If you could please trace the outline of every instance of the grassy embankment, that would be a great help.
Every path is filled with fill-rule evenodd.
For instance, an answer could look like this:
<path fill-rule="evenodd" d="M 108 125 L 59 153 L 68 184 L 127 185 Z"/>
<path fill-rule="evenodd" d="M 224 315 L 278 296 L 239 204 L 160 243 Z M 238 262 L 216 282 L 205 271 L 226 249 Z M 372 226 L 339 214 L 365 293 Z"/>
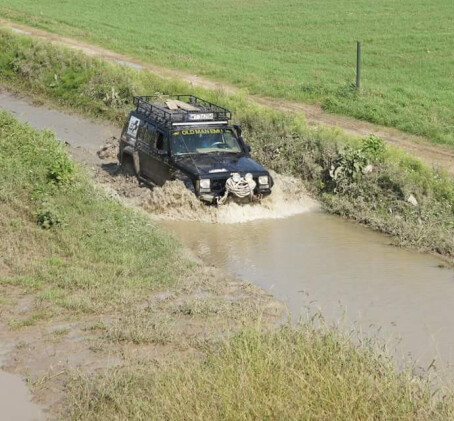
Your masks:
<path fill-rule="evenodd" d="M 373 137 L 361 140 L 348 138 L 333 130 L 307 127 L 302 117 L 273 111 L 253 104 L 240 95 L 233 96 L 189 87 L 186 83 L 161 79 L 151 73 L 111 64 L 70 51 L 6 32 L 0 32 L 0 75 L 4 84 L 25 92 L 35 94 L 60 105 L 122 124 L 127 113 L 130 109 L 132 96 L 138 94 L 193 92 L 229 107 L 234 111 L 236 119 L 243 123 L 246 140 L 253 146 L 253 155 L 265 165 L 279 172 L 291 174 L 303 178 L 314 195 L 318 197 L 328 211 L 348 217 L 378 230 L 393 235 L 399 244 L 442 255 L 452 259 L 454 255 L 454 185 L 449 177 L 428 167 L 417 159 L 384 145 L 379 139 Z M 413 195 L 417 202 L 416 206 L 407 201 Z"/>
<path fill-rule="evenodd" d="M 30 325 L 40 319 L 49 319 L 60 315 L 58 309 L 68 310 L 72 315 L 123 311 L 139 301 L 150 292 L 175 287 L 194 265 L 180 255 L 179 245 L 173 238 L 164 233 L 145 217 L 126 209 L 119 203 L 108 199 L 106 195 L 94 188 L 88 176 L 71 161 L 62 145 L 50 132 L 38 133 L 30 128 L 19 124 L 4 112 L 0 113 L 0 204 L 1 226 L 0 264 L 1 284 L 18 285 L 32 291 L 39 291 L 39 304 L 33 312 L 25 311 L 26 318 L 10 321 L 14 327 Z"/>
<path fill-rule="evenodd" d="M 59 407 L 59 417 L 84 420 L 139 419 L 209 419 L 213 420 L 264 419 L 324 419 L 331 417 L 349 419 L 449 419 L 454 413 L 452 398 L 434 399 L 429 385 L 406 372 L 396 373 L 391 360 L 367 346 L 353 346 L 349 339 L 331 330 L 315 331 L 310 325 L 266 330 L 256 327 L 246 328 L 229 339 L 224 330 L 235 320 L 247 325 L 261 317 L 263 308 L 241 304 L 247 289 L 234 301 L 227 300 L 225 291 L 215 302 L 204 301 L 204 272 L 180 255 L 178 245 L 144 216 L 107 197 L 93 186 L 89 176 L 69 159 L 63 145 L 49 132 L 39 132 L 18 122 L 5 112 L 0 112 L 0 272 L 2 323 L 9 311 L 16 311 L 18 294 L 9 294 L 11 288 L 35 295 L 35 306 L 23 309 L 22 318 L 9 320 L 11 330 L 24 329 L 33 324 L 36 328 L 32 332 L 35 341 L 27 358 L 31 362 L 39 356 L 41 342 L 48 359 L 49 337 L 35 339 L 37 334 L 52 325 L 52 321 L 87 320 L 83 331 L 99 331 L 97 341 L 86 344 L 92 351 L 89 358 L 84 352 L 84 365 L 90 366 L 87 360 L 109 361 L 105 348 L 122 356 L 117 367 L 104 367 L 95 373 L 83 369 L 61 377 L 62 371 L 36 382 L 41 386 L 46 383 L 54 397 L 57 389 L 66 391 L 66 404 Z M 59 328 L 53 330 L 52 347 L 56 350 L 71 328 Z M 153 301 L 154 293 L 169 289 L 178 299 L 169 296 L 162 301 Z M 71 359 L 71 352 L 80 352 L 81 340 L 65 348 L 65 358 Z M 187 292 L 194 289 L 194 285 L 199 297 L 188 301 Z M 219 329 L 212 330 L 220 314 L 225 320 Z M 16 350 L 16 360 L 24 348 L 24 342 Z M 137 353 L 132 353 L 124 344 L 136 347 Z"/>
<path fill-rule="evenodd" d="M 452 4 L 451 0 L 421 1 L 403 1 L 383 0 L 372 4 L 367 0 L 353 2 L 333 0 L 321 2 L 313 1 L 284 3 L 280 0 L 245 2 L 224 0 L 221 9 L 216 2 L 192 0 L 183 2 L 156 0 L 145 3 L 138 0 L 123 2 L 105 0 L 56 3 L 51 0 L 0 0 L 0 15 L 18 21 L 90 42 L 158 64 L 229 82 L 254 93 L 301 101 L 318 102 L 327 110 L 394 127 L 426 137 L 436 142 L 454 145 L 452 122 L 454 118 L 453 68 L 454 30 L 451 20 Z M 355 76 L 355 40 L 363 41 L 363 90 L 358 94 L 351 86 Z"/>

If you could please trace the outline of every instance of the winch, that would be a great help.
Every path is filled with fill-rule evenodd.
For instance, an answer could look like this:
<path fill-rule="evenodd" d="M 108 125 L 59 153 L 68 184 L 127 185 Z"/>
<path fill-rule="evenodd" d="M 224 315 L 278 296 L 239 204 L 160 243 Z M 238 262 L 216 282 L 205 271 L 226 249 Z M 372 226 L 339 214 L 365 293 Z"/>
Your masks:
<path fill-rule="evenodd" d="M 225 192 L 223 196 L 218 199 L 218 204 L 225 204 L 229 195 L 232 194 L 238 198 L 243 199 L 249 197 L 251 201 L 254 196 L 254 190 L 256 186 L 256 183 L 253 178 L 252 174 L 248 173 L 243 177 L 238 173 L 233 173 L 230 178 L 226 180 L 225 188 Z"/>

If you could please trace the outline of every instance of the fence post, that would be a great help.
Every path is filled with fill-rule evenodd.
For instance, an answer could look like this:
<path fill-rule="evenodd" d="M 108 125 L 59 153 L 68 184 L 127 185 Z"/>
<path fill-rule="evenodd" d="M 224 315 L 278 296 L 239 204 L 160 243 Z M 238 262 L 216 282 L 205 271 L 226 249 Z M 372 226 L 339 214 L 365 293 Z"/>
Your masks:
<path fill-rule="evenodd" d="M 357 44 L 357 59 L 356 78 L 356 88 L 359 90 L 361 86 L 361 42 L 358 41 Z"/>

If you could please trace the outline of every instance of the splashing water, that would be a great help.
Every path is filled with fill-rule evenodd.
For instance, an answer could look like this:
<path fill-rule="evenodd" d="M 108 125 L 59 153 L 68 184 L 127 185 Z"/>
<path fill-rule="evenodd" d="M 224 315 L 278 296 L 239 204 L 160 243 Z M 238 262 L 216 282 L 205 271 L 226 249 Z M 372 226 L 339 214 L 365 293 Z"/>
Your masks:
<path fill-rule="evenodd" d="M 179 181 L 168 182 L 162 187 L 153 189 L 145 200 L 140 204 L 144 209 L 152 213 L 155 218 L 162 220 L 177 220 L 196 221 L 208 223 L 222 223 L 226 224 L 241 223 L 261 219 L 274 219 L 283 218 L 317 209 L 319 204 L 308 196 L 302 182 L 292 177 L 272 173 L 275 184 L 271 195 L 263 199 L 260 203 L 240 204 L 231 201 L 220 207 L 208 206 L 201 202 Z"/>
<path fill-rule="evenodd" d="M 290 176 L 281 175 L 270 171 L 275 183 L 271 195 L 265 198 L 260 202 L 239 204 L 230 199 L 226 204 L 217 207 L 204 204 L 192 192 L 187 189 L 181 181 L 169 181 L 162 187 L 156 187 L 152 189 L 141 187 L 135 177 L 125 176 L 118 168 L 110 174 L 100 170 L 97 175 L 98 181 L 109 186 L 121 197 L 126 198 L 135 206 L 141 207 L 152 214 L 154 218 L 161 220 L 195 221 L 209 223 L 231 224 L 242 223 L 260 219 L 275 219 L 284 218 L 314 210 L 318 208 L 317 202 L 309 197 L 301 180 Z M 106 144 L 98 151 L 98 155 L 102 160 L 112 161 L 116 156 L 118 149 L 118 138 L 107 139 Z"/>

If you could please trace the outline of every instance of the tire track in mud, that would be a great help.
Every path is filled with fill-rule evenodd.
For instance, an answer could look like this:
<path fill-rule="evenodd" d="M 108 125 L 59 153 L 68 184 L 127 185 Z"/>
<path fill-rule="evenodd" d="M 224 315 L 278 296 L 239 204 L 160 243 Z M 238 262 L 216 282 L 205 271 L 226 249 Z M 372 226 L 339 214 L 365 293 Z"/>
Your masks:
<path fill-rule="evenodd" d="M 397 129 L 382 126 L 349 117 L 325 112 L 318 104 L 307 104 L 286 100 L 282 100 L 254 95 L 247 95 L 248 99 L 264 106 L 278 110 L 304 114 L 306 121 L 311 125 L 319 125 L 339 129 L 348 135 L 361 137 L 375 134 L 389 143 L 397 146 L 418 157 L 436 168 L 442 168 L 454 176 L 454 152 L 451 148 L 440 145 L 432 145 L 425 138 L 403 132 Z M 35 37 L 49 42 L 58 43 L 70 48 L 81 51 L 88 55 L 100 57 L 109 61 L 139 69 L 146 69 L 168 79 L 181 79 L 192 85 L 211 90 L 219 90 L 229 94 L 240 92 L 239 88 L 227 83 L 212 80 L 177 70 L 162 67 L 106 49 L 102 47 L 21 24 L 16 23 L 0 18 L 0 25 L 21 34 Z"/>

